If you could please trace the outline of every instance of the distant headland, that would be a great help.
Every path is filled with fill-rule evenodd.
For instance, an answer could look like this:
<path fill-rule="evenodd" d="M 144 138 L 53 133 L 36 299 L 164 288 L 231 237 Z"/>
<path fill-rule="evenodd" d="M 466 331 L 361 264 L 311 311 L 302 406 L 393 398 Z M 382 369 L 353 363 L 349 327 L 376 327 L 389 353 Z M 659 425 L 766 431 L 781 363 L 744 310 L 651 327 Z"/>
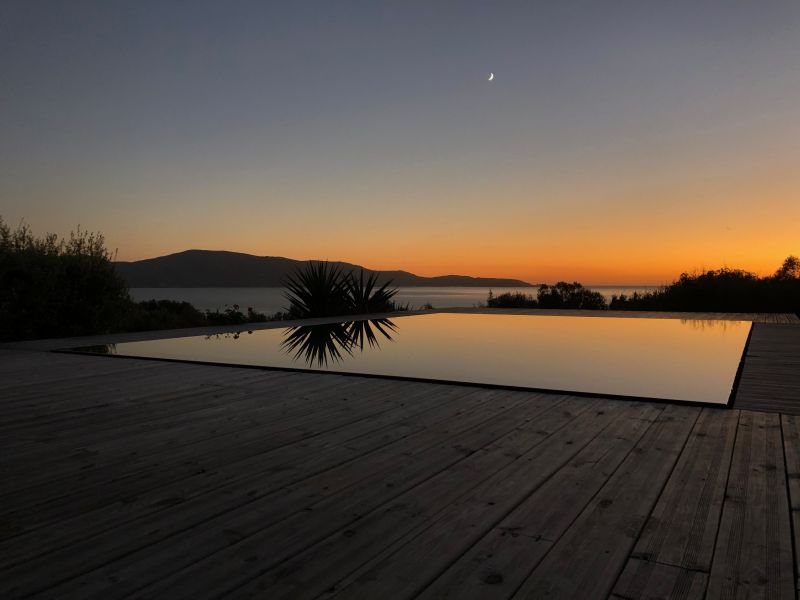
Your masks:
<path fill-rule="evenodd" d="M 283 257 L 261 256 L 226 251 L 188 250 L 183 252 L 132 262 L 115 262 L 116 269 L 131 287 L 281 287 L 287 276 L 296 271 L 298 266 L 306 262 Z M 380 284 L 390 280 L 397 287 L 534 287 L 530 283 L 516 279 L 475 277 L 463 275 L 448 275 L 425 277 L 401 270 L 385 271 L 375 271 L 351 263 L 330 261 L 344 271 L 358 271 L 363 268 L 366 273 L 376 273 Z"/>

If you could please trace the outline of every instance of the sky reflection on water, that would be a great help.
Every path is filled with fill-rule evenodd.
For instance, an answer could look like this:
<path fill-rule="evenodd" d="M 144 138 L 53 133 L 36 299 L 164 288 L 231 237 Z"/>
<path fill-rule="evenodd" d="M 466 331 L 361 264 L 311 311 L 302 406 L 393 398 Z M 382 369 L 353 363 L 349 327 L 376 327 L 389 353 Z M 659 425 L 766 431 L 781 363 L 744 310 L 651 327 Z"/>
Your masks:
<path fill-rule="evenodd" d="M 117 344 L 110 352 L 120 355 L 150 357 L 391 376 L 625 396 L 724 404 L 728 401 L 751 324 L 746 321 L 711 321 L 666 319 L 438 313 L 372 321 L 354 321 L 325 325 L 261 330 L 233 335 L 187 337 Z"/>

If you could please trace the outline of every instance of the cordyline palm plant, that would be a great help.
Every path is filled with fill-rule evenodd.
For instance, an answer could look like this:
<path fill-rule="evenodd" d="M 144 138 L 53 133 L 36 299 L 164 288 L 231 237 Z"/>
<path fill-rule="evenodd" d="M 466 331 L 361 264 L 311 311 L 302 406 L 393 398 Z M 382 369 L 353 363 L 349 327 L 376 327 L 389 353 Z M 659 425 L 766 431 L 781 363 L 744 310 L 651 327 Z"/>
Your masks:
<path fill-rule="evenodd" d="M 290 328 L 286 331 L 286 337 L 281 344 L 282 348 L 296 360 L 303 359 L 309 367 L 319 367 L 328 366 L 329 362 L 340 363 L 347 355 L 352 356 L 355 351 L 363 351 L 365 339 L 369 347 L 379 347 L 378 334 L 391 341 L 390 332 L 396 331 L 396 327 L 388 318 L 368 321 L 341 322 L 317 325 L 309 325 Z"/>
<path fill-rule="evenodd" d="M 378 337 L 372 327 L 385 338 L 392 342 L 391 333 L 395 332 L 397 328 L 391 320 L 387 319 L 378 319 L 369 321 L 354 321 L 346 325 L 347 333 L 352 349 L 357 348 L 363 352 L 364 346 L 365 339 L 370 347 L 379 347 Z"/>
<path fill-rule="evenodd" d="M 327 366 L 329 359 L 334 362 L 340 362 L 345 354 L 352 355 L 351 348 L 353 344 L 348 332 L 346 323 L 332 323 L 328 324 L 295 327 L 287 330 L 287 336 L 283 341 L 281 345 L 286 352 L 294 355 L 295 360 L 303 358 L 309 366 Z"/>
<path fill-rule="evenodd" d="M 396 308 L 392 299 L 397 293 L 397 288 L 390 288 L 391 281 L 387 282 L 381 287 L 376 290 L 378 276 L 371 272 L 365 282 L 363 268 L 357 278 L 350 272 L 344 279 L 349 304 L 353 314 L 363 314 L 379 312 L 390 312 Z"/>
<path fill-rule="evenodd" d="M 390 288 L 391 281 L 378 288 L 376 273 L 370 273 L 366 280 L 362 269 L 357 278 L 353 273 L 343 273 L 340 269 L 326 262 L 310 261 L 288 278 L 285 285 L 287 289 L 286 297 L 290 304 L 287 312 L 291 318 L 307 318 L 395 311 L 397 307 L 392 299 L 397 293 L 397 288 Z"/>
<path fill-rule="evenodd" d="M 297 270 L 293 275 L 289 276 L 285 284 L 287 291 L 285 295 L 290 304 L 288 311 L 290 317 L 301 318 L 309 318 L 341 315 L 349 313 L 349 305 L 346 284 L 345 280 L 340 269 L 325 262 L 309 261 L 304 267 Z"/>

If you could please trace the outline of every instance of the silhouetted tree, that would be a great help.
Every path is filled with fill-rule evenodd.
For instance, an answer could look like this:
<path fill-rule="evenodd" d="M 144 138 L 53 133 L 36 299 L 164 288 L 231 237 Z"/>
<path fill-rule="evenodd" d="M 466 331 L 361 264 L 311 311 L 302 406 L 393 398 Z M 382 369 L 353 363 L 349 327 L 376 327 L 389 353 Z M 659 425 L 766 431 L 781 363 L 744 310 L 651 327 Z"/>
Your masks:
<path fill-rule="evenodd" d="M 539 308 L 558 309 L 577 309 L 600 310 L 607 308 L 605 298 L 598 292 L 587 289 L 578 282 L 569 283 L 562 281 L 551 286 L 544 284 L 539 286 L 537 298 Z"/>
<path fill-rule="evenodd" d="M 112 255 L 106 248 L 102 234 L 78 230 L 65 239 L 59 239 L 54 233 L 37 238 L 25 223 L 13 230 L 0 218 L 0 336 L 5 339 L 22 339 L 79 335 L 109 331 L 115 328 L 121 314 L 125 313 L 131 302 L 125 281 L 114 271 Z"/>
<path fill-rule="evenodd" d="M 774 277 L 778 279 L 791 279 L 800 278 L 800 258 L 790 254 L 784 261 L 779 269 L 775 272 Z"/>
<path fill-rule="evenodd" d="M 561 281 L 553 285 L 542 284 L 538 286 L 537 297 L 520 292 L 509 292 L 494 296 L 491 291 L 487 298 L 487 306 L 491 308 L 532 308 L 555 309 L 577 309 L 600 310 L 607 308 L 605 299 L 600 293 L 587 289 L 577 282 L 570 283 Z"/>
<path fill-rule="evenodd" d="M 611 309 L 631 310 L 684 311 L 735 312 L 800 312 L 800 261 L 794 256 L 789 256 L 773 276 L 761 277 L 745 270 L 724 268 L 691 275 L 684 273 L 673 283 L 648 293 L 612 297 Z"/>

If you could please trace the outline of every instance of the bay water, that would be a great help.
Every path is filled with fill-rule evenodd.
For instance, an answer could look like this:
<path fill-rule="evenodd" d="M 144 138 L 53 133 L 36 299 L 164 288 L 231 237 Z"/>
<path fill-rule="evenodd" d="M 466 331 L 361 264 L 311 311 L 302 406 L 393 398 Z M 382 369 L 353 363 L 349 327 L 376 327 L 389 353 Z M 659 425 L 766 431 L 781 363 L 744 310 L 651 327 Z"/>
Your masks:
<path fill-rule="evenodd" d="M 246 288 L 131 288 L 130 292 L 133 299 L 137 301 L 164 299 L 178 301 L 187 301 L 200 310 L 223 310 L 236 304 L 244 312 L 251 306 L 255 311 L 269 314 L 284 310 L 288 303 L 284 296 L 286 288 L 276 287 L 250 287 Z M 533 287 L 522 288 L 454 287 L 400 287 L 394 301 L 403 304 L 409 303 L 411 308 L 419 309 L 430 303 L 434 308 L 467 307 L 475 307 L 485 305 L 490 288 L 495 296 L 509 292 L 519 292 L 535 295 L 537 288 Z M 643 292 L 655 289 L 655 286 L 587 286 L 591 289 L 600 292 L 609 302 L 612 295 L 631 294 L 636 291 Z"/>

